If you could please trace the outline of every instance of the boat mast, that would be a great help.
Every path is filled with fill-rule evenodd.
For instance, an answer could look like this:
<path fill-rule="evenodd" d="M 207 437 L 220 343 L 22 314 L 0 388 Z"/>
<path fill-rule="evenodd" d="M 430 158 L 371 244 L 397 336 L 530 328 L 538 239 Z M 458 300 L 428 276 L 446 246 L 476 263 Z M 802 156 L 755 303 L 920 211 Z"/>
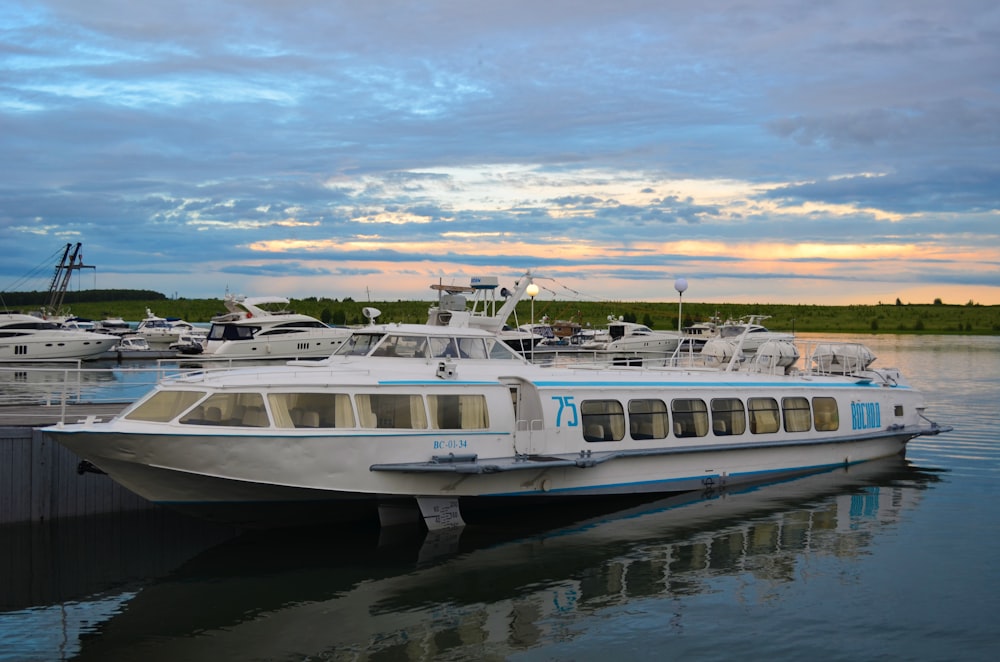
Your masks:
<path fill-rule="evenodd" d="M 81 253 L 82 243 L 78 242 L 74 245 L 67 243 L 61 259 L 57 265 L 50 285 L 48 301 L 42 309 L 43 315 L 50 316 L 58 314 L 63 304 L 73 271 L 84 269 L 96 269 L 96 267 L 83 264 L 83 259 Z"/>

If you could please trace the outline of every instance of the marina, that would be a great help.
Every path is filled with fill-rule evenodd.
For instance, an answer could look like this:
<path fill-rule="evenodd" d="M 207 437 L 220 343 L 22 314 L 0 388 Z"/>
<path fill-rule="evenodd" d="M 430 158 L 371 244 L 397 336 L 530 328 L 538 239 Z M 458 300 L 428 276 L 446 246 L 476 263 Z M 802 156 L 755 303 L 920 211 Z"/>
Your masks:
<path fill-rule="evenodd" d="M 295 531 L 236 531 L 156 509 L 102 517 L 74 517 L 3 527 L 8 573 L 3 577 L 0 631 L 7 653 L 19 660 L 81 660 L 261 658 L 379 656 L 400 659 L 602 659 L 615 653 L 633 659 L 659 659 L 663 653 L 717 660 L 719 651 L 740 647 L 752 658 L 780 659 L 791 650 L 828 659 L 951 659 L 956 649 L 967 659 L 992 659 L 999 633 L 991 615 L 1000 605 L 990 569 L 997 541 L 990 523 L 998 517 L 1000 450 L 993 409 L 1000 394 L 998 339 L 899 336 L 847 337 L 836 340 L 866 343 L 881 360 L 910 375 L 916 387 L 933 394 L 927 404 L 957 429 L 946 435 L 917 438 L 908 445 L 907 455 L 740 489 L 732 486 L 636 503 L 578 505 L 568 511 L 523 513 L 459 529 L 311 527 Z M 112 482 L 105 475 L 85 474 L 80 480 Z M 47 568 L 44 578 L 26 569 Z M 783 637 L 761 636 L 778 628 Z"/>
<path fill-rule="evenodd" d="M 46 538 L 81 549 L 82 559 L 108 558 L 141 574 L 99 580 L 122 589 L 96 589 L 82 570 L 70 590 L 79 618 L 67 614 L 63 585 L 42 593 L 10 579 L 0 621 L 20 659 L 126 659 L 140 652 L 151 659 L 208 659 L 220 648 L 246 657 L 241 638 L 266 637 L 268 657 L 355 651 L 423 659 L 482 657 L 487 649 L 530 658 L 552 648 L 583 660 L 582 638 L 565 634 L 563 623 L 590 623 L 603 656 L 625 643 L 592 622 L 595 609 L 642 609 L 635 600 L 696 603 L 718 591 L 677 587 L 711 585 L 719 575 L 801 591 L 785 567 L 851 560 L 837 550 L 875 548 L 895 523 L 905 522 L 940 478 L 914 465 L 911 448 L 948 448 L 931 441 L 954 423 L 918 365 L 895 362 L 893 349 L 873 351 L 857 338 L 766 338 L 746 346 L 749 332 L 702 353 L 692 344 L 614 351 L 500 342 L 501 311 L 468 311 L 456 290 L 427 325 L 377 324 L 351 330 L 332 357 L 318 360 L 219 361 L 206 357 L 146 353 L 142 348 L 68 365 L 33 363 L 0 367 L 2 448 L 6 468 L 0 522 L 14 543 L 13 566 L 53 555 Z M 274 617 L 231 614 L 217 597 L 249 590 L 284 595 L 277 604 L 254 604 Z M 501 591 L 450 604 L 449 576 L 474 587 L 488 577 Z M 137 534 L 156 542 L 157 564 L 138 557 Z M 60 613 L 56 649 L 41 625 Z M 197 642 L 185 623 L 164 614 L 195 613 Z M 340 575 L 351 567 L 364 567 L 359 585 Z M 345 615 L 334 627 L 323 626 L 331 611 Z M 242 570 L 221 588 L 217 582 L 235 566 Z M 169 437 L 174 450 L 159 456 L 158 444 Z M 164 410 L 156 401 L 165 395 L 177 402 Z M 213 615 L 202 619 L 196 605 L 209 605 Z M 457 615 L 441 620 L 441 607 Z"/>

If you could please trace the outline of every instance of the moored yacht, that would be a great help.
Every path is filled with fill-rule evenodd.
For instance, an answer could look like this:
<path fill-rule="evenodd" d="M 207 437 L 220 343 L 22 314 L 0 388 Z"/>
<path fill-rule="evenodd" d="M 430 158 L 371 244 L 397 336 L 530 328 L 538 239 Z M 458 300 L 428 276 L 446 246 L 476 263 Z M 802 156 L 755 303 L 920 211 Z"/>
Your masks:
<path fill-rule="evenodd" d="M 742 351 L 749 353 L 756 352 L 759 347 L 769 341 L 794 341 L 794 334 L 782 332 L 771 331 L 760 323 L 770 317 L 765 315 L 751 315 L 737 321 L 729 320 L 718 327 L 718 338 L 740 344 Z"/>
<path fill-rule="evenodd" d="M 150 346 L 154 349 L 167 349 L 169 345 L 178 341 L 181 335 L 204 333 L 192 324 L 179 318 L 164 318 L 156 315 L 147 307 L 145 318 L 138 323 L 135 332 L 145 337 Z"/>
<path fill-rule="evenodd" d="M 97 330 L 102 333 L 108 333 L 114 335 L 124 335 L 133 333 L 131 326 L 120 317 L 109 317 L 96 322 Z"/>
<path fill-rule="evenodd" d="M 202 346 L 201 358 L 240 359 L 269 359 L 324 358 L 330 356 L 351 334 L 350 329 L 329 326 L 314 317 L 289 311 L 287 298 L 271 296 L 253 297 L 235 296 L 227 294 L 223 301 L 228 312 L 212 318 L 212 325 Z"/>
<path fill-rule="evenodd" d="M 696 366 L 648 368 L 596 366 L 543 367 L 532 364 L 499 340 L 495 332 L 471 327 L 394 324 L 361 327 L 329 359 L 191 373 L 164 379 L 155 389 L 112 420 L 53 426 L 44 431 L 121 484 L 154 502 L 245 524 L 262 524 L 284 509 L 318 508 L 317 518 L 397 520 L 401 512 L 419 513 L 430 529 L 459 525 L 470 512 L 592 497 L 678 492 L 754 482 L 902 454 L 911 438 L 948 431 L 924 418 L 924 399 L 894 367 L 826 373 L 814 365 L 799 371 L 759 364 L 720 369 Z"/>
<path fill-rule="evenodd" d="M 84 360 L 96 358 L 116 344 L 118 340 L 116 336 L 80 329 L 67 328 L 32 315 L 12 313 L 0 313 L 0 361 L 12 362 Z"/>
<path fill-rule="evenodd" d="M 609 315 L 607 327 L 581 346 L 584 349 L 594 350 L 614 354 L 653 355 L 663 355 L 676 352 L 684 336 L 674 331 L 655 331 L 646 325 L 622 320 Z"/>
<path fill-rule="evenodd" d="M 711 339 L 718 337 L 721 320 L 717 317 L 712 317 L 709 321 L 697 322 L 683 328 L 682 333 L 685 339 L 685 344 L 691 348 L 697 350 L 701 348 Z"/>

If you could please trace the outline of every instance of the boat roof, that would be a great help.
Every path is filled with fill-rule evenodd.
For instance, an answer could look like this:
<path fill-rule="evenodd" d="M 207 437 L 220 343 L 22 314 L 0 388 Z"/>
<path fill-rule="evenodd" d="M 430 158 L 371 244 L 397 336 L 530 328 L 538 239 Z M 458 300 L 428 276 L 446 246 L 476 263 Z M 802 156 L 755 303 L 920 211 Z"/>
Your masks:
<path fill-rule="evenodd" d="M 244 306 L 258 306 L 270 304 L 279 304 L 286 305 L 290 303 L 290 299 L 280 296 L 259 296 L 255 297 L 238 297 L 233 299 L 233 302 Z"/>
<path fill-rule="evenodd" d="M 354 329 L 354 333 L 412 335 L 447 337 L 476 337 L 497 339 L 497 335 L 493 332 L 476 327 L 458 327 L 426 324 L 406 323 L 387 323 L 383 324 L 372 324 Z"/>
<path fill-rule="evenodd" d="M 524 380 L 541 389 L 590 388 L 601 393 L 616 389 L 651 388 L 738 388 L 751 393 L 761 388 L 829 388 L 874 385 L 870 376 L 832 375 L 811 373 L 807 375 L 789 375 L 749 372 L 726 372 L 718 369 L 692 368 L 637 368 L 622 366 L 578 366 L 548 367 L 506 360 L 460 359 L 402 359 L 393 357 L 335 356 L 321 361 L 292 361 L 279 365 L 260 365 L 184 374 L 168 378 L 164 381 L 177 387 L 272 389 L 297 388 L 325 388 L 336 385 L 347 388 L 358 386 L 458 387 L 501 385 Z"/>

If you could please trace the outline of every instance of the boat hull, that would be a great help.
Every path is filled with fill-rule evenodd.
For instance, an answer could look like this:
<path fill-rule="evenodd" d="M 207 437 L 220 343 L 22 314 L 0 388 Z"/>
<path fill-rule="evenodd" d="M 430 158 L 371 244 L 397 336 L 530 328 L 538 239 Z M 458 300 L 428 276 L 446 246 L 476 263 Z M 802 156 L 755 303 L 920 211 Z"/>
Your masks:
<path fill-rule="evenodd" d="M 327 358 L 351 336 L 348 330 L 332 330 L 328 332 L 305 332 L 270 338 L 266 337 L 258 339 L 217 341 L 209 340 L 199 357 L 203 359 L 249 360 L 270 359 L 280 359 Z"/>
<path fill-rule="evenodd" d="M 115 336 L 80 331 L 81 338 L 62 338 L 58 337 L 20 338 L 13 341 L 0 343 L 0 362 L 13 363 L 52 361 L 95 360 L 108 351 L 119 341 Z"/>
<path fill-rule="evenodd" d="M 289 438 L 279 443 L 274 437 L 216 437 L 208 454 L 204 439 L 93 435 L 79 432 L 64 434 L 49 428 L 56 440 L 107 473 L 113 480 L 150 501 L 209 519 L 249 526 L 268 526 L 315 521 L 358 521 L 376 518 L 379 506 L 414 504 L 414 497 L 457 500 L 463 511 L 611 496 L 664 494 L 724 488 L 808 473 L 903 454 L 913 432 L 885 433 L 866 438 L 792 441 L 746 447 L 733 444 L 712 447 L 664 449 L 587 466 L 556 466 L 551 455 L 519 458 L 517 470 L 486 470 L 478 475 L 451 471 L 385 470 L 360 448 L 345 449 L 343 437 Z M 287 458 L 269 465 L 260 461 L 263 457 Z M 200 456 L 202 467 L 182 459 Z"/>

